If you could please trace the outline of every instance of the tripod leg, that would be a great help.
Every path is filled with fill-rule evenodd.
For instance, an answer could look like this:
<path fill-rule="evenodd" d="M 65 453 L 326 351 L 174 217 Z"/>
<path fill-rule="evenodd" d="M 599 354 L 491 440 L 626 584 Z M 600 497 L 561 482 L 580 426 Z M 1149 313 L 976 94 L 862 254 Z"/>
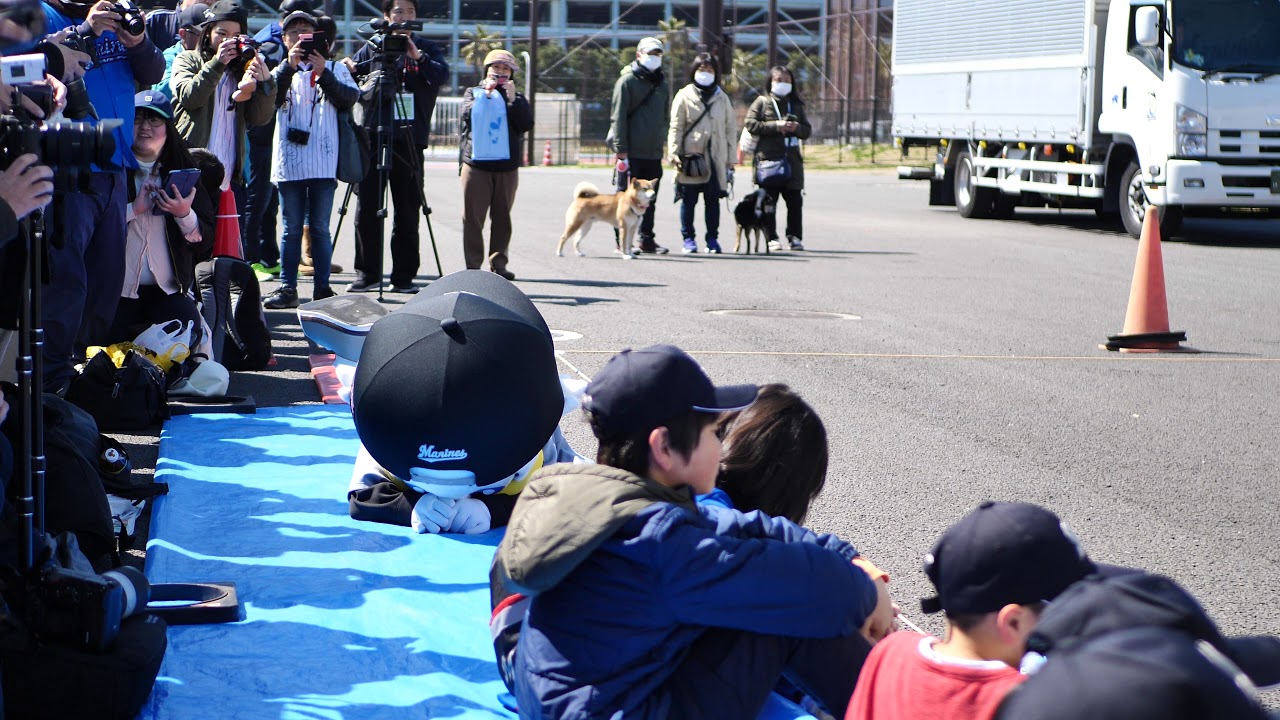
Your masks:
<path fill-rule="evenodd" d="M 338 240 L 342 226 L 343 221 L 347 213 L 349 204 L 354 192 L 354 184 L 348 184 L 341 204 L 338 212 L 339 216 L 338 222 L 332 236 L 333 245 L 336 250 Z"/>

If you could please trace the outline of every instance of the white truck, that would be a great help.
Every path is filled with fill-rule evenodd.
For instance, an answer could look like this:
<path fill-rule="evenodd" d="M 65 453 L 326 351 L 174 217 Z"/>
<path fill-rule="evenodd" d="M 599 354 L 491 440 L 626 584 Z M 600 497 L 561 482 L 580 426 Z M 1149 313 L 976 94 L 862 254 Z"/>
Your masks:
<path fill-rule="evenodd" d="M 955 205 L 963 217 L 1008 217 L 1018 205 L 1093 208 L 1101 217 L 1117 216 L 1136 238 L 1148 204 L 1159 205 L 1163 237 L 1175 234 L 1185 214 L 1280 218 L 1280 0 L 896 0 L 893 45 L 893 135 L 900 146 L 938 148 L 934 167 L 899 167 L 899 177 L 930 180 L 930 205 Z"/>

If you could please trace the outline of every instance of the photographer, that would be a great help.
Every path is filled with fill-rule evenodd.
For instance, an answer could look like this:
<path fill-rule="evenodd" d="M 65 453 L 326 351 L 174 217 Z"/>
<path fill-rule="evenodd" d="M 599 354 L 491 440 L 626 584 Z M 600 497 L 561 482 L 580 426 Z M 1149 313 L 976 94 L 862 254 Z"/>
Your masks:
<path fill-rule="evenodd" d="M 78 190 L 62 194 L 55 216 L 66 221 L 50 232 L 48 290 L 44 293 L 45 367 L 44 387 L 50 392 L 64 392 L 74 372 L 72 358 L 86 346 L 112 342 L 107 333 L 116 310 L 124 279 L 127 205 L 125 171 L 139 167 L 132 152 L 135 87 L 157 83 L 164 70 L 162 55 L 148 37 L 140 11 L 101 0 L 91 5 L 55 1 L 43 4 L 48 34 L 70 29 L 92 50 L 93 64 L 83 78 L 88 97 L 101 121 L 120 120 L 120 124 L 110 131 L 115 147 L 109 166 L 95 165 Z M 77 26 L 70 17 L 83 18 Z"/>
<path fill-rule="evenodd" d="M 186 50 L 193 50 L 197 48 L 203 23 L 209 6 L 203 3 L 195 3 L 183 9 L 174 16 L 177 27 L 175 34 L 176 40 L 167 48 L 163 50 L 165 69 L 161 80 L 152 87 L 172 100 L 173 94 L 170 81 L 174 62 L 179 54 Z M 156 13 L 148 17 L 149 21 Z"/>
<path fill-rule="evenodd" d="M 447 80 L 450 71 L 440 45 L 412 33 L 404 24 L 416 24 L 417 10 L 414 0 L 382 0 L 383 21 L 375 26 L 385 34 L 374 37 L 347 62 L 363 92 L 364 124 L 374 138 L 379 120 L 383 118 L 394 125 L 389 176 L 394 215 L 390 244 L 392 261 L 390 278 L 393 292 L 416 293 L 413 281 L 419 267 L 419 212 L 421 205 L 423 151 L 430 142 L 431 118 L 440 88 Z M 375 157 L 359 190 L 356 225 L 355 281 L 348 286 L 348 292 L 367 292 L 380 287 L 383 251 L 378 213 L 384 192 Z"/>
<path fill-rule="evenodd" d="M 272 119 L 276 89 L 275 82 L 251 39 L 245 35 L 248 25 L 247 10 L 236 0 L 219 0 L 210 9 L 196 49 L 180 53 L 175 62 L 171 81 L 174 97 L 176 127 L 189 146 L 208 148 L 227 168 L 221 188 L 231 188 L 236 194 L 237 209 L 245 206 L 242 159 L 244 155 L 247 126 L 263 125 Z"/>
<path fill-rule="evenodd" d="M 487 256 L 491 271 L 510 281 L 516 278 L 508 269 L 508 251 L 512 230 L 511 213 L 518 185 L 518 171 L 521 163 L 523 134 L 533 127 L 532 111 L 526 98 L 515 89 L 514 78 L 517 67 L 515 57 L 507 50 L 493 50 L 485 57 L 483 82 L 465 93 L 460 111 L 460 172 L 463 195 L 463 243 L 467 269 L 480 269 Z M 491 223 L 488 255 L 485 251 L 483 231 L 486 215 Z"/>
<path fill-rule="evenodd" d="M 277 112 L 272 179 L 279 189 L 284 231 L 282 241 L 283 267 L 280 288 L 264 299 L 264 307 L 271 309 L 295 308 L 299 303 L 297 287 L 303 226 L 309 224 L 314 262 L 313 301 L 333 296 L 329 281 L 332 245 L 329 226 L 336 186 L 339 133 L 337 112 L 351 109 L 358 97 L 359 92 L 345 65 L 328 62 L 322 35 L 317 35 L 317 19 L 308 13 L 298 11 L 290 14 L 283 22 L 283 40 L 289 54 L 273 73 L 277 83 Z"/>

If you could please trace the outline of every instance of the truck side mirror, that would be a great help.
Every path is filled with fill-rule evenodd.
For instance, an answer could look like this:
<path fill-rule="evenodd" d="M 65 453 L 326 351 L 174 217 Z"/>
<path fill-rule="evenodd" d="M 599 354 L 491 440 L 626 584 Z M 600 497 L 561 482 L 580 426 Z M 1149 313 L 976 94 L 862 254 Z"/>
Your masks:
<path fill-rule="evenodd" d="M 1134 26 L 1135 38 L 1138 44 L 1145 47 L 1155 47 L 1160 45 L 1160 14 L 1158 8 L 1151 6 L 1143 6 L 1135 8 L 1134 15 Z"/>

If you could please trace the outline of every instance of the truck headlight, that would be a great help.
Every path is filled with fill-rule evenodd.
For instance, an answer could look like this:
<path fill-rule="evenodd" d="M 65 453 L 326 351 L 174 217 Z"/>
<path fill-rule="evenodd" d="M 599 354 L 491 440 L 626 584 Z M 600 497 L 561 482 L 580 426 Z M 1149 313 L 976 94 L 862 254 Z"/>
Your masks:
<path fill-rule="evenodd" d="M 1175 128 L 1178 133 L 1200 134 L 1205 134 L 1207 131 L 1207 119 L 1205 115 L 1180 104 L 1176 108 L 1176 119 Z"/>
<path fill-rule="evenodd" d="M 1207 155 L 1207 135 L 1203 133 L 1178 133 L 1176 137 L 1177 144 L 1176 149 L 1176 155 L 1184 157 L 1201 157 Z"/>

